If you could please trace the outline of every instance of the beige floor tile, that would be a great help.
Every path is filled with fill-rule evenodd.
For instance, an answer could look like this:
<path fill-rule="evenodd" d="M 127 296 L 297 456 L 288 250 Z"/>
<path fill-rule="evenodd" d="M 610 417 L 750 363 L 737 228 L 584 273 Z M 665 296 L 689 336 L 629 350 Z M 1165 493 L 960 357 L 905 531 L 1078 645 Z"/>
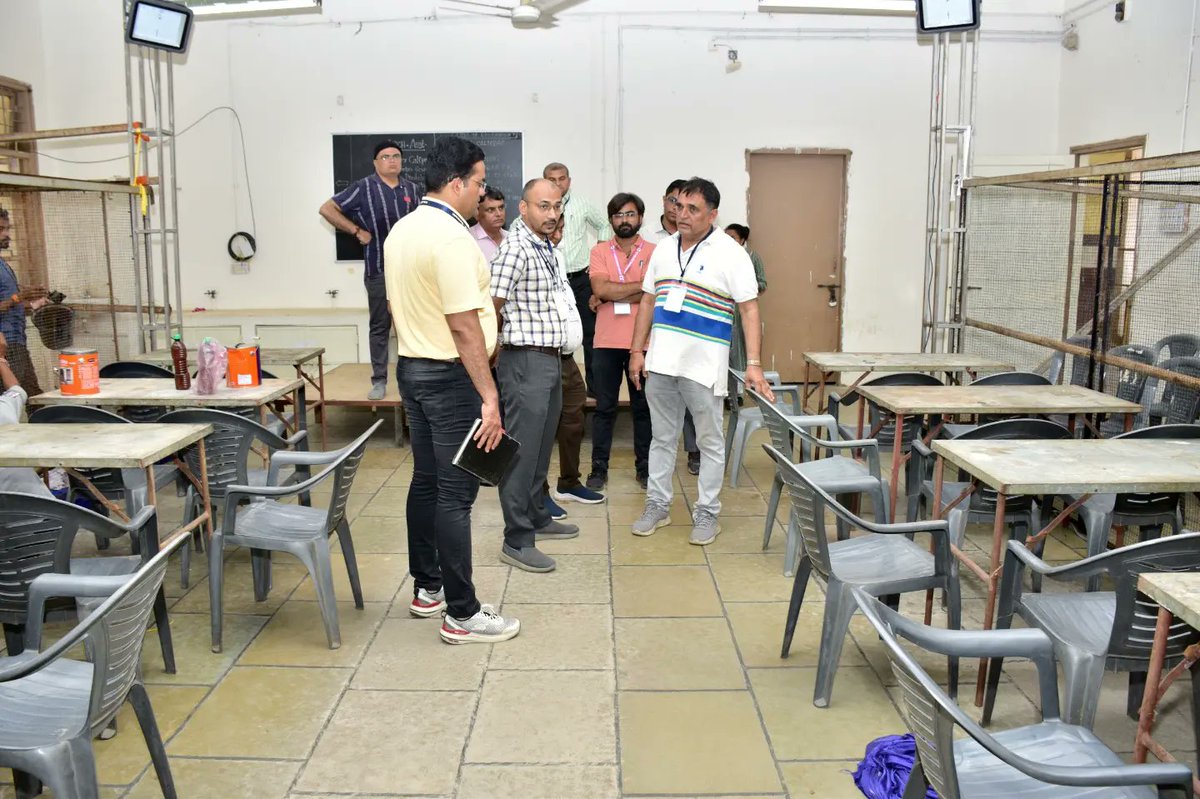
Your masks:
<path fill-rule="evenodd" d="M 408 574 L 408 556 L 404 554 L 370 554 L 356 553 L 363 596 L 365 602 L 391 602 Z M 345 563 L 335 542 L 331 559 L 331 567 L 336 597 L 340 600 L 352 600 L 352 595 Z M 316 599 L 310 578 L 305 578 L 293 595 L 293 599 L 310 600 Z"/>
<path fill-rule="evenodd" d="M 611 766 L 499 766 L 465 765 L 462 772 L 457 799 L 617 799 L 620 795 L 616 768 Z"/>
<path fill-rule="evenodd" d="M 608 518 L 608 502 L 589 504 L 568 501 L 564 503 L 559 503 L 568 513 L 567 521 L 577 522 L 581 519 L 595 518 L 600 519 Z M 550 471 L 552 484 L 557 473 L 556 468 Z"/>
<path fill-rule="evenodd" d="M 353 494 L 347 499 L 346 512 L 346 518 L 352 522 L 359 516 L 372 497 L 367 495 L 357 494 Z"/>
<path fill-rule="evenodd" d="M 619 701 L 623 790 L 628 794 L 730 793 L 781 792 L 780 780 L 750 695 L 747 691 L 686 693 L 620 692 Z"/>
<path fill-rule="evenodd" d="M 528 572 L 513 568 L 510 574 L 505 594 L 505 602 L 528 604 L 577 603 L 609 604 L 611 595 L 608 557 L 601 555 L 562 555 L 555 557 L 558 566 L 553 572 L 541 574 Z"/>
<path fill-rule="evenodd" d="M 783 602 L 767 603 L 728 603 L 726 609 L 743 662 L 749 668 L 789 668 L 815 666 L 818 661 L 824 606 L 820 594 L 816 594 L 811 600 L 807 598 L 801 609 L 788 658 L 780 658 L 780 652 L 787 615 L 788 604 Z M 840 661 L 841 665 L 864 666 L 868 663 L 855 646 L 854 641 L 848 639 L 844 644 Z"/>
<path fill-rule="evenodd" d="M 481 683 L 489 652 L 490 646 L 447 646 L 438 635 L 440 619 L 393 619 L 384 622 L 362 661 L 351 685 L 353 689 L 412 690 L 477 690 Z"/>
<path fill-rule="evenodd" d="M 268 621 L 266 616 L 225 615 L 223 627 L 223 651 L 218 654 L 211 652 L 211 622 L 206 605 L 204 614 L 170 613 L 170 623 L 178 673 L 173 675 L 164 673 L 157 635 L 154 631 L 148 632 L 142 653 L 143 680 L 148 684 L 194 684 L 213 685 L 232 667 L 237 658 Z"/>
<path fill-rule="evenodd" d="M 741 689 L 746 687 L 745 678 L 725 618 L 674 619 L 622 618 L 615 622 L 618 683 L 622 690 L 678 690 Z"/>
<path fill-rule="evenodd" d="M 707 563 L 704 548 L 689 544 L 688 540 L 691 530 L 690 524 L 663 527 L 650 536 L 636 536 L 627 528 L 614 526 L 611 536 L 612 542 L 612 561 L 614 565 L 703 565 Z"/>
<path fill-rule="evenodd" d="M 397 469 L 382 467 L 369 467 L 365 466 L 358 469 L 355 475 L 351 490 L 355 494 L 374 494 L 382 488 Z"/>
<path fill-rule="evenodd" d="M 408 488 L 393 488 L 385 487 L 378 490 L 365 505 L 361 512 L 361 516 L 378 516 L 403 519 L 406 515 Z"/>
<path fill-rule="evenodd" d="M 93 744 L 100 783 L 129 785 L 150 762 L 150 756 L 131 704 L 126 703 L 117 715 L 118 735 L 108 740 L 94 740 Z M 176 732 L 208 692 L 208 686 L 150 686 L 148 690 L 158 728 L 164 741 Z"/>
<path fill-rule="evenodd" d="M 411 466 L 407 463 L 393 471 L 385 482 L 384 486 L 390 488 L 406 488 L 411 485 L 412 479 L 412 473 Z"/>
<path fill-rule="evenodd" d="M 861 799 L 862 794 L 854 783 L 852 773 L 857 769 L 858 761 L 827 761 L 823 762 L 785 762 L 780 764 L 788 788 L 793 799 L 805 799 L 812 797 L 823 799 Z"/>
<path fill-rule="evenodd" d="M 468 732 L 476 695 L 466 692 L 370 692 L 350 691 L 341 702 L 297 783 L 297 791 L 326 791 L 344 793 L 380 793 L 401 789 L 406 793 L 447 794 L 453 792 L 461 752 Z"/>
<path fill-rule="evenodd" d="M 581 535 L 572 539 L 538 541 L 538 548 L 550 556 L 567 555 L 609 555 L 609 536 L 607 519 L 599 517 L 587 517 L 585 518 L 568 518 L 565 522 L 579 525 Z"/>
<path fill-rule="evenodd" d="M 480 498 L 473 506 L 471 516 L 472 526 L 489 527 L 504 527 L 504 520 L 502 511 L 493 491 L 491 501 L 483 500 L 484 494 L 481 490 Z"/>
<path fill-rule="evenodd" d="M 484 566 L 474 565 L 473 570 L 473 581 L 477 598 L 481 603 L 501 607 L 503 603 L 505 590 L 510 570 L 510 566 L 497 564 Z M 412 618 L 408 611 L 413 593 L 411 580 L 406 580 L 401 590 L 397 592 L 389 613 L 390 618 Z"/>
<path fill-rule="evenodd" d="M 772 534 L 769 548 L 763 551 L 762 544 L 765 522 L 765 514 L 757 516 L 732 516 L 722 513 L 720 520 L 722 531 L 715 541 L 703 548 L 709 553 L 728 554 L 760 554 L 764 552 L 775 553 L 781 558 L 786 544 L 786 530 L 779 524 L 778 519 L 786 519 L 789 510 L 785 499 L 782 504 Z"/>
<path fill-rule="evenodd" d="M 494 647 L 488 668 L 525 670 L 548 669 L 613 669 L 613 623 L 610 606 L 604 605 L 526 605 L 509 603 L 504 606 L 504 614 L 521 620 L 521 634 L 514 639 Z"/>
<path fill-rule="evenodd" d="M 171 757 L 171 772 L 178 796 L 190 799 L 229 799 L 236 797 L 259 799 L 284 799 L 301 764 L 275 761 L 192 759 Z M 127 799 L 161 799 L 163 793 L 151 769 L 127 795 Z"/>
<path fill-rule="evenodd" d="M 868 742 L 882 735 L 902 732 L 907 729 L 891 703 L 886 692 L 871 669 L 840 667 L 837 672 L 830 707 L 823 710 L 812 705 L 816 669 L 754 669 L 748 673 L 777 757 L 781 759 L 817 759 L 860 758 Z M 821 735 L 813 735 L 813 730 L 821 730 Z"/>
<path fill-rule="evenodd" d="M 708 616 L 720 616 L 722 609 L 708 569 L 701 566 L 613 566 L 613 604 L 615 617 Z"/>
<path fill-rule="evenodd" d="M 781 555 L 765 554 L 711 554 L 709 560 L 723 602 L 749 601 L 753 602 L 772 601 L 790 600 L 794 579 L 782 576 L 783 560 Z"/>
<path fill-rule="evenodd" d="M 389 606 L 383 603 L 365 603 L 364 609 L 359 610 L 350 602 L 337 602 L 341 640 L 341 647 L 330 651 L 317 602 L 292 600 L 283 605 L 241 657 L 238 665 L 333 666 L 356 666 Z"/>
<path fill-rule="evenodd" d="M 307 574 L 305 567 L 295 558 L 285 553 L 274 553 L 272 560 L 272 588 L 264 601 L 258 602 L 254 597 L 252 573 L 249 558 L 230 556 L 224 563 L 222 606 L 225 614 L 271 615 L 285 602 Z M 208 614 L 210 609 L 209 584 L 206 578 L 194 583 L 194 588 L 171 608 L 178 612 Z"/>
<path fill-rule="evenodd" d="M 168 747 L 171 754 L 213 757 L 273 758 L 300 759 L 306 757 L 351 674 L 347 669 L 239 667 L 232 670 L 200 707 Z"/>
<path fill-rule="evenodd" d="M 410 449 L 391 446 L 381 446 L 379 447 L 368 447 L 361 463 L 361 468 L 384 468 L 395 469 L 410 460 Z M 331 441 L 331 447 L 335 446 Z"/>
<path fill-rule="evenodd" d="M 744 476 L 736 489 L 725 487 L 720 491 L 721 513 L 722 522 L 727 517 L 753 517 L 761 521 L 765 516 L 767 506 L 763 495 L 758 487 L 746 485 Z M 766 483 L 768 491 L 771 483 Z"/>
<path fill-rule="evenodd" d="M 567 763 L 596 764 L 615 763 L 614 682 L 612 672 L 494 671 L 486 675 L 464 763 L 554 764 Z"/>
<path fill-rule="evenodd" d="M 404 553 L 408 551 L 407 529 L 404 515 L 393 517 L 360 516 L 351 526 L 351 533 L 356 553 L 360 555 L 378 553 L 388 554 L 397 553 Z M 333 540 L 334 548 L 340 550 L 339 542 Z"/>

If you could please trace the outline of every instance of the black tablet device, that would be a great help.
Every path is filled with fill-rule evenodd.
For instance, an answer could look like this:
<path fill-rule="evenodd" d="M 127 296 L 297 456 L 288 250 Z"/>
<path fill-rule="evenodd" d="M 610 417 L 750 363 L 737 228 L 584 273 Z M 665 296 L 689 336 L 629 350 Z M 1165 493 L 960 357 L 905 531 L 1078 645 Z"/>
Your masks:
<path fill-rule="evenodd" d="M 485 486 L 497 486 L 515 462 L 520 446 L 518 441 L 506 434 L 502 435 L 500 443 L 492 450 L 488 452 L 478 447 L 474 437 L 483 422 L 478 418 L 473 424 L 459 448 L 451 463 L 478 478 Z"/>

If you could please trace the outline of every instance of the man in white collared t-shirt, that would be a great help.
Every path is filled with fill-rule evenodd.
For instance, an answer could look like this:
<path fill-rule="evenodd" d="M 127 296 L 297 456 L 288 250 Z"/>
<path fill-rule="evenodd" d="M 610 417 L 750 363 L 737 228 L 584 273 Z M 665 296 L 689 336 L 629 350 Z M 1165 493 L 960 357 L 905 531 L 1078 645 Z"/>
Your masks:
<path fill-rule="evenodd" d="M 724 478 L 724 440 L 722 432 L 722 398 L 727 392 L 727 374 L 734 308 L 738 309 L 745 323 L 747 356 L 746 385 L 773 400 L 774 395 L 761 370 L 760 355 L 761 341 L 755 272 L 746 251 L 715 227 L 721 195 L 713 183 L 702 178 L 692 178 L 681 188 L 677 213 L 678 233 L 657 246 L 651 257 L 643 284 L 643 296 L 631 347 L 629 373 L 637 386 L 644 378 L 652 425 L 647 501 L 642 515 L 633 524 L 634 535 L 649 535 L 669 522 L 674 464 L 685 408 L 694 418 L 701 460 L 690 543 L 706 546 L 719 534 L 720 491 Z"/>

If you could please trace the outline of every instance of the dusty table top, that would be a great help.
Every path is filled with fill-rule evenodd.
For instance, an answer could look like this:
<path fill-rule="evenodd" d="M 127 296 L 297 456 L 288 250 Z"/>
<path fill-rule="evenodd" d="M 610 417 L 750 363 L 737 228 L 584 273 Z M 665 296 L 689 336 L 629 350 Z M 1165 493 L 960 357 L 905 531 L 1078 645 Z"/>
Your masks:
<path fill-rule="evenodd" d="M 975 476 L 988 486 L 1008 494 L 1103 493 L 1127 493 L 1157 491 L 1184 492 L 1200 490 L 1200 442 L 1192 440 L 1110 439 L 1068 440 L 940 440 L 932 442 L 932 449 L 952 464 Z"/>
<path fill-rule="evenodd" d="M 1074 413 L 1137 413 L 1143 408 L 1138 404 L 1086 388 L 1068 385 L 1064 386 L 878 386 L 862 385 L 856 389 L 861 395 L 894 413 L 915 414 L 978 414 L 994 413 L 1027 414 Z"/>
<path fill-rule="evenodd" d="M 130 405 L 180 407 L 256 407 L 281 398 L 304 385 L 300 378 L 278 379 L 263 379 L 261 386 L 232 389 L 222 384 L 212 396 L 195 394 L 195 381 L 191 389 L 180 391 L 175 388 L 173 378 L 100 378 L 100 393 L 85 395 L 63 395 L 58 389 L 28 398 L 29 405 L 69 405 L 109 406 Z"/>
<path fill-rule="evenodd" d="M 1161 606 L 1191 626 L 1200 628 L 1200 573 L 1184 573 L 1152 572 L 1139 575 L 1138 588 Z"/>
<path fill-rule="evenodd" d="M 805 352 L 804 359 L 825 372 L 858 371 L 902 371 L 906 370 L 927 371 L 953 371 L 1002 372 L 1013 371 L 1014 366 L 990 358 L 958 353 L 865 353 L 843 352 Z"/>
<path fill-rule="evenodd" d="M 84 468 L 106 467 L 119 468 L 145 468 L 203 438 L 212 431 L 211 424 L 102 424 L 24 424 L 0 426 L 0 467 L 51 468 L 61 466 Z"/>
<path fill-rule="evenodd" d="M 325 347 L 309 347 L 307 348 L 260 348 L 260 359 L 263 364 L 268 364 L 298 366 L 325 354 Z M 164 349 L 153 351 L 133 357 L 133 361 L 165 366 L 169 367 L 172 362 L 170 350 Z M 196 349 L 190 349 L 188 355 L 190 364 L 196 365 Z"/>

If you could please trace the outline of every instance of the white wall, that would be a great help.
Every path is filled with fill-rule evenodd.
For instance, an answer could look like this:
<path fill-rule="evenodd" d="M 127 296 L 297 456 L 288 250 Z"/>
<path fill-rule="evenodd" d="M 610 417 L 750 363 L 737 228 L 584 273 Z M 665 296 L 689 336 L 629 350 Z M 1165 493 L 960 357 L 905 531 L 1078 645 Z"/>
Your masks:
<path fill-rule="evenodd" d="M 911 20 L 756 14 L 754 0 L 591 0 L 562 15 L 555 30 L 515 30 L 502 19 L 431 15 L 433 0 L 326 0 L 323 15 L 197 23 L 189 56 L 176 70 L 177 115 L 181 126 L 220 104 L 236 106 L 245 128 L 260 248 L 249 276 L 231 275 L 224 247 L 230 232 L 250 225 L 236 131 L 228 112 L 216 113 L 180 139 L 181 234 L 184 256 L 184 304 L 228 308 L 362 306 L 361 267 L 335 263 L 333 237 L 315 211 L 331 191 L 330 135 L 335 132 L 390 130 L 522 130 L 529 175 L 550 159 L 569 163 L 578 189 L 599 204 L 616 190 L 635 190 L 654 206 L 664 184 L 678 175 L 703 174 L 723 190 L 722 220 L 744 220 L 747 148 L 830 147 L 851 149 L 843 346 L 848 349 L 895 349 L 919 343 L 930 50 L 913 36 Z M 1058 30 L 1062 2 L 991 0 L 981 60 L 978 156 L 980 164 L 1041 163 L 1059 149 L 1060 47 L 1053 38 L 1032 33 Z M 123 120 L 124 102 L 119 3 L 57 0 L 19 24 L 39 41 L 44 80 L 34 90 L 42 127 Z M 106 143 L 45 144 L 41 152 L 80 159 L 123 154 L 125 144 L 118 136 Z M 125 164 L 81 166 L 43 161 L 43 173 L 97 176 L 120 174 Z M 714 38 L 739 49 L 744 69 L 726 75 L 724 50 L 710 51 Z M 219 291 L 216 304 L 202 295 L 207 288 Z M 20 78 L 18 61 L 4 68 Z M 25 2 L 0 0 L 1 10 Z"/>

